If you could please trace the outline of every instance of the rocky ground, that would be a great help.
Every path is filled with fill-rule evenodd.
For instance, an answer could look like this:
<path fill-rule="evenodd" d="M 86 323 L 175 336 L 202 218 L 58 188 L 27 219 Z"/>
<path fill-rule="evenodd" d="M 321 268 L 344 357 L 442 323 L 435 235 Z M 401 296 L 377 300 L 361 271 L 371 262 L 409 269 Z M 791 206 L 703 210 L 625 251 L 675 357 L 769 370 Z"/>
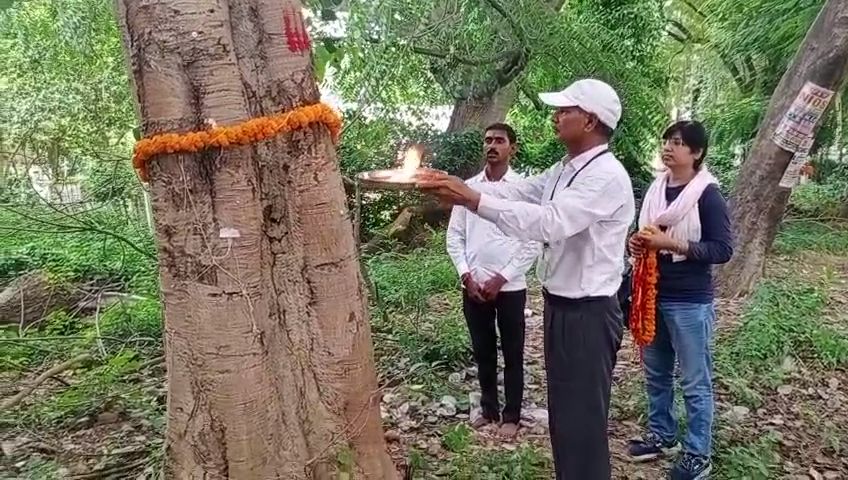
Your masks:
<path fill-rule="evenodd" d="M 810 369 L 788 356 L 780 368 L 786 369 L 786 381 L 764 396 L 764 404 L 756 409 L 736 404 L 719 377 L 717 384 L 717 429 L 725 440 L 740 445 L 729 449 L 728 455 L 740 457 L 727 478 L 848 479 L 848 429 L 844 426 L 848 415 L 848 372 L 840 370 L 826 372 Z M 449 379 L 467 398 L 447 395 L 432 399 L 407 386 L 402 386 L 384 394 L 382 411 L 391 448 L 400 464 L 411 449 L 418 449 L 437 462 L 443 462 L 455 455 L 446 445 L 445 432 L 478 414 L 475 369 L 470 367 L 450 375 Z M 609 431 L 612 451 L 613 479 L 663 479 L 671 462 L 632 463 L 626 454 L 628 440 L 640 435 L 645 409 L 640 359 L 629 335 L 627 331 L 615 370 Z M 496 429 L 486 428 L 472 434 L 473 449 L 513 451 L 527 445 L 536 446 L 547 454 L 550 448 L 548 435 L 542 336 L 541 299 L 537 292 L 531 292 L 525 351 L 525 403 L 521 430 L 516 439 L 506 441 L 498 437 Z M 718 307 L 718 337 L 733 335 L 744 306 L 741 302 L 722 301 Z M 756 448 L 763 439 L 775 442 L 779 458 L 747 461 L 747 456 L 758 456 Z M 765 468 L 759 463 L 778 462 L 779 476 L 764 476 L 756 471 Z M 763 449 L 762 455 L 770 455 L 773 450 Z"/>

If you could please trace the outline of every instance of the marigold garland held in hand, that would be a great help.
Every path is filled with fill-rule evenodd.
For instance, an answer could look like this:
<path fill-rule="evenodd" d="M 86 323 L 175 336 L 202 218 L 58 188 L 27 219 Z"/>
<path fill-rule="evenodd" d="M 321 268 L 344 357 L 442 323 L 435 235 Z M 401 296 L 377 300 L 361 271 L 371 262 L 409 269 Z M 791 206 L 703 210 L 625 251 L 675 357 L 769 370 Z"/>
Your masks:
<path fill-rule="evenodd" d="M 656 250 L 645 250 L 637 260 L 634 270 L 631 298 L 631 305 L 629 323 L 629 327 L 636 344 L 640 347 L 645 347 L 653 341 L 656 331 L 656 303 L 658 272 Z"/>
<path fill-rule="evenodd" d="M 323 103 L 300 107 L 277 115 L 255 118 L 233 126 L 221 127 L 214 127 L 208 130 L 180 134 L 176 133 L 165 133 L 143 139 L 136 143 L 132 162 L 142 180 L 147 181 L 147 162 L 153 157 L 160 154 L 191 153 L 210 148 L 223 148 L 246 145 L 266 140 L 274 136 L 300 129 L 316 123 L 324 124 L 330 131 L 334 142 L 338 140 L 341 129 L 341 119 L 332 107 Z"/>

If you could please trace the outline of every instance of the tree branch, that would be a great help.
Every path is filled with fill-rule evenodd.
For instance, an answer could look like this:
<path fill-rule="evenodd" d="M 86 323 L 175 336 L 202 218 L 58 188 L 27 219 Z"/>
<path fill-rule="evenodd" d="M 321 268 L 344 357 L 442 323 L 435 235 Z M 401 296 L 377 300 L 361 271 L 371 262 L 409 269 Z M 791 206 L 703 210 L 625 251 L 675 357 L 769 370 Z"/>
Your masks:
<path fill-rule="evenodd" d="M 384 45 L 390 47 L 394 46 L 407 49 L 414 53 L 440 59 L 453 61 L 470 66 L 483 66 L 502 61 L 519 51 L 521 49 L 513 49 L 502 51 L 487 57 L 479 58 L 466 57 L 442 50 L 415 45 L 411 45 L 403 41 L 396 41 L 392 42 L 374 37 L 370 37 L 365 39 L 367 43 Z M 345 39 L 338 37 L 320 37 L 315 41 L 324 41 L 341 42 Z"/>
<path fill-rule="evenodd" d="M 71 233 L 89 231 L 107 236 L 126 244 L 131 249 L 144 256 L 153 260 L 158 258 L 154 255 L 143 250 L 134 243 L 125 237 L 117 233 L 102 229 L 91 223 L 83 221 L 52 206 L 48 202 L 47 204 L 52 209 L 61 215 L 79 224 L 76 226 L 61 224 L 35 217 L 21 212 L 4 205 L 0 205 L 0 207 L 28 220 L 59 229 L 67 233 Z"/>
<path fill-rule="evenodd" d="M 533 105 L 535 109 L 541 111 L 545 109 L 544 104 L 540 100 L 537 95 L 534 95 L 531 91 L 525 80 L 520 80 L 518 83 L 518 88 Z"/>
<path fill-rule="evenodd" d="M 67 361 L 53 367 L 43 373 L 30 385 L 24 388 L 17 394 L 4 400 L 0 407 L 0 411 L 8 411 L 22 400 L 48 379 L 72 367 L 76 364 L 86 361 L 91 360 L 91 355 L 87 354 L 81 354 Z"/>
<path fill-rule="evenodd" d="M 689 8 L 695 13 L 702 18 L 706 18 L 706 14 L 701 11 L 698 7 L 691 2 L 691 0 L 681 0 L 681 2 L 687 6 Z"/>
<path fill-rule="evenodd" d="M 527 39 L 524 31 L 520 24 L 516 21 L 514 17 L 508 13 L 504 7 L 496 0 L 483 0 L 491 7 L 500 14 L 510 27 L 513 33 L 521 43 L 524 48 L 527 48 Z"/>

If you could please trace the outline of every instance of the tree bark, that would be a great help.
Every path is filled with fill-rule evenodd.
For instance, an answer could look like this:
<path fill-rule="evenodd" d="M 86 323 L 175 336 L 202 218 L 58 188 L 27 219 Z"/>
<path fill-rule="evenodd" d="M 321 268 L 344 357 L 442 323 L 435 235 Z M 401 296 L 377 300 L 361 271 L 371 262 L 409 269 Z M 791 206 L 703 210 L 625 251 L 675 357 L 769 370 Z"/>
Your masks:
<path fill-rule="evenodd" d="M 503 122 L 514 102 L 516 97 L 516 90 L 513 83 L 500 89 L 492 95 L 480 98 L 470 98 L 457 100 L 454 105 L 448 127 L 446 132 L 460 132 L 471 129 L 480 130 L 493 123 Z"/>
<path fill-rule="evenodd" d="M 844 82 L 848 65 L 848 3 L 841 0 L 828 0 L 814 22 L 772 97 L 752 149 L 742 166 L 735 185 L 731 203 L 731 215 L 737 238 L 734 258 L 719 270 L 719 289 L 723 296 L 733 297 L 748 294 L 762 275 L 767 253 L 775 238 L 789 198 L 791 190 L 779 187 L 779 182 L 793 155 L 777 146 L 771 138 L 782 117 L 807 81 L 837 92 Z"/>
<path fill-rule="evenodd" d="M 263 479 L 334 478 L 347 471 L 351 478 L 388 479 L 398 475 L 386 451 L 380 422 L 379 399 L 363 285 L 336 155 L 327 128 L 315 126 L 250 146 L 192 154 L 159 156 L 150 163 L 151 193 L 158 242 L 169 388 L 165 478 L 194 479 Z M 224 126 L 318 102 L 320 96 L 313 76 L 310 52 L 290 52 L 284 30 L 284 16 L 301 12 L 300 0 L 116 0 L 145 135 L 201 130 L 208 119 Z M 239 232 L 235 239 L 222 234 L 224 228 Z"/>

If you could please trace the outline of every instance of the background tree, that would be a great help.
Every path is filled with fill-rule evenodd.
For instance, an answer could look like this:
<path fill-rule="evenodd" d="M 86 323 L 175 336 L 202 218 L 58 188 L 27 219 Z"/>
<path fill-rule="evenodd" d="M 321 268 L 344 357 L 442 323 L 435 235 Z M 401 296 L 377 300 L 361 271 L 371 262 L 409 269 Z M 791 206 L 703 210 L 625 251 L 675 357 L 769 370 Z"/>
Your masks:
<path fill-rule="evenodd" d="M 747 160 L 743 163 L 733 191 L 731 216 L 736 230 L 737 246 L 733 260 L 720 270 L 723 294 L 729 296 L 748 293 L 763 272 L 766 255 L 775 238 L 790 195 L 790 189 L 779 188 L 778 184 L 793 154 L 777 146 L 771 138 L 786 111 L 807 81 L 830 90 L 840 91 L 843 87 L 848 66 L 848 5 L 839 1 L 827 1 L 807 34 L 796 55 L 776 89 Z"/>

